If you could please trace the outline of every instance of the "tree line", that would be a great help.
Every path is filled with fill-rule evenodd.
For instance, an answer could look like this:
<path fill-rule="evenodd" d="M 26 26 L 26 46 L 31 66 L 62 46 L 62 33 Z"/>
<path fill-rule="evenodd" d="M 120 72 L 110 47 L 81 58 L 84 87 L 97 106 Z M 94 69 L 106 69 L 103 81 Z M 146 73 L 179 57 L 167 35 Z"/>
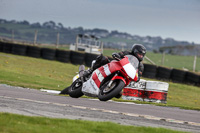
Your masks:
<path fill-rule="evenodd" d="M 104 47 L 115 48 L 121 49 L 122 47 L 126 49 L 130 49 L 133 43 L 140 43 L 146 46 L 147 49 L 151 51 L 158 52 L 163 52 L 165 47 L 175 46 L 179 45 L 184 46 L 193 46 L 197 44 L 193 43 L 190 43 L 186 41 L 177 41 L 172 38 L 168 38 L 164 39 L 163 38 L 159 36 L 155 37 L 149 36 L 144 36 L 144 37 L 137 35 L 132 35 L 128 33 L 124 32 L 120 32 L 116 30 L 110 31 L 109 31 L 105 29 L 96 28 L 92 29 L 84 29 L 82 26 L 73 28 L 71 27 L 66 27 L 61 23 L 56 23 L 53 21 L 48 21 L 41 24 L 40 22 L 31 23 L 26 20 L 21 21 L 11 20 L 0 19 L 0 36 L 17 39 L 18 40 L 22 40 L 26 41 L 33 42 L 36 30 L 37 30 L 37 43 L 41 43 L 56 44 L 57 36 L 58 32 L 60 36 L 59 43 L 62 44 L 68 44 L 75 43 L 76 38 L 77 34 L 87 34 L 94 35 L 100 38 L 104 43 Z M 170 53 L 169 49 L 168 48 L 168 53 Z"/>

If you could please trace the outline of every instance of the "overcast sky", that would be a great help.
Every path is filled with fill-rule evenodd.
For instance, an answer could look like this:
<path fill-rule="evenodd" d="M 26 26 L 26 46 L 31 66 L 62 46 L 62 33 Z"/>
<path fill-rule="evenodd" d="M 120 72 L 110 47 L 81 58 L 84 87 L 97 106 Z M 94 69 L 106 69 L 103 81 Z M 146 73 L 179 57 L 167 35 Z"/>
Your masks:
<path fill-rule="evenodd" d="M 2 19 L 22 21 L 25 20 L 29 21 L 31 23 L 38 22 L 42 23 L 51 20 L 57 23 L 62 23 L 66 27 L 71 27 L 73 28 L 81 26 L 86 29 L 100 28 L 110 30 L 108 31 L 116 30 L 129 33 L 133 35 L 148 36 L 160 36 L 163 38 L 173 38 L 176 40 L 181 40 L 198 43 L 200 44 L 200 0 L 0 0 L 0 18 Z"/>

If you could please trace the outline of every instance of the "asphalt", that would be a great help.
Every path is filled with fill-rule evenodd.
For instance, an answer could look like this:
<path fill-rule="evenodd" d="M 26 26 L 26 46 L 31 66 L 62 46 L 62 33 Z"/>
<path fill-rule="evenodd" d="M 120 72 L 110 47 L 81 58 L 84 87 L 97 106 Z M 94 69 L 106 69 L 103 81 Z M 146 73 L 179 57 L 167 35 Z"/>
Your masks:
<path fill-rule="evenodd" d="M 100 121 L 109 121 L 121 124 L 128 125 L 143 126 L 160 127 L 169 128 L 175 130 L 187 131 L 192 132 L 200 132 L 200 111 L 190 110 L 186 110 L 173 107 L 165 107 L 150 105 L 143 104 L 125 103 L 116 102 L 112 101 L 102 102 L 96 99 L 77 98 L 79 99 L 64 96 L 60 96 L 56 94 L 46 93 L 48 92 L 42 92 L 38 90 L 18 87 L 14 87 L 6 85 L 0 85 L 0 112 L 6 112 L 31 116 L 40 116 L 58 118 L 79 119 L 83 120 Z"/>

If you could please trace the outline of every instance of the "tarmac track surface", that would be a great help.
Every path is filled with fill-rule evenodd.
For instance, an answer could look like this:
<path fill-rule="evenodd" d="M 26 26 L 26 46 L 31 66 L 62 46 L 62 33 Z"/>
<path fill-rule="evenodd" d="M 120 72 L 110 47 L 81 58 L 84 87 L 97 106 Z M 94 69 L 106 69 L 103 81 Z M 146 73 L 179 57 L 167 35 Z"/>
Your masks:
<path fill-rule="evenodd" d="M 111 101 L 103 102 L 93 99 L 79 98 L 77 99 L 69 97 L 61 96 L 44 92 L 39 91 L 39 90 L 8 86 L 6 85 L 0 85 L 0 112 L 7 112 L 11 113 L 27 115 L 32 116 L 41 116 L 57 118 L 61 118 L 76 119 L 96 121 L 109 121 L 121 124 L 128 125 L 143 126 L 160 127 L 169 128 L 175 130 L 187 131 L 192 132 L 200 132 L 200 111 L 190 110 L 185 110 L 177 108 L 156 106 L 152 105 L 137 104 L 131 103 L 123 103 Z"/>

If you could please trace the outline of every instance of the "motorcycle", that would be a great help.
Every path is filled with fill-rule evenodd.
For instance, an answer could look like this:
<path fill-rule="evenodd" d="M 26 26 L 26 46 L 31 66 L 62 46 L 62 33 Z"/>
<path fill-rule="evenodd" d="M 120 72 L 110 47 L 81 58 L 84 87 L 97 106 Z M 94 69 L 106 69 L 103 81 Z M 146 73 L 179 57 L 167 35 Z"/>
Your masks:
<path fill-rule="evenodd" d="M 116 58 L 112 61 L 100 67 L 95 70 L 88 76 L 84 76 L 85 68 L 84 64 L 79 67 L 79 73 L 78 75 L 74 77 L 74 81 L 68 89 L 68 92 L 70 96 L 74 98 L 78 98 L 84 95 L 91 97 L 97 97 L 101 101 L 106 101 L 111 99 L 115 97 L 121 93 L 124 87 L 128 85 L 131 81 L 137 81 L 138 77 L 138 66 L 139 62 L 137 58 L 134 56 L 130 55 L 126 55 L 125 58 L 121 59 Z"/>

